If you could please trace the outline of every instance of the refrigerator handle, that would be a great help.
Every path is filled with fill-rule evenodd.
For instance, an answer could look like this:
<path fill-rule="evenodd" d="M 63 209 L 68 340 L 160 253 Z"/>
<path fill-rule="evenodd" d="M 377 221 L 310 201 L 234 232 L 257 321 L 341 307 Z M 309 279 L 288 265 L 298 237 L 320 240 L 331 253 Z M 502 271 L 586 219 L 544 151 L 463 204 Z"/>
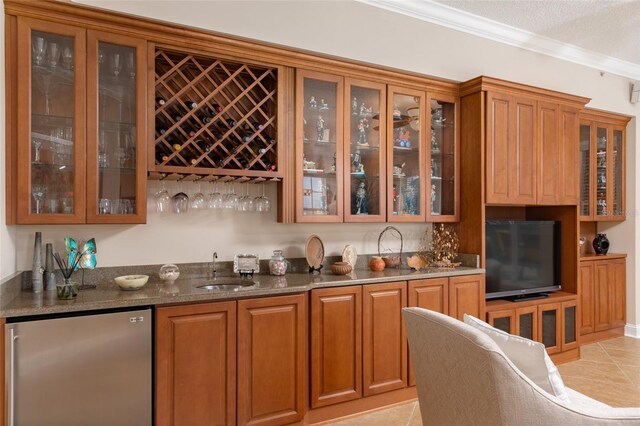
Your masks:
<path fill-rule="evenodd" d="M 10 334 L 9 335 L 10 339 L 9 344 L 9 372 L 8 395 L 8 401 L 7 414 L 8 426 L 14 426 L 15 422 L 14 416 L 15 388 L 15 340 L 19 337 L 15 334 L 15 330 L 13 327 L 9 329 Z"/>

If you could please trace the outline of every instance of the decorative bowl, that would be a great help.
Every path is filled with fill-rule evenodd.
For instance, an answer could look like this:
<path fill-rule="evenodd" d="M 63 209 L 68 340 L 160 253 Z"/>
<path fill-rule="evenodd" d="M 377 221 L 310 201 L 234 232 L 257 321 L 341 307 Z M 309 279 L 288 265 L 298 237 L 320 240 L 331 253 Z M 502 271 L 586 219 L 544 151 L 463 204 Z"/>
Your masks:
<path fill-rule="evenodd" d="M 384 262 L 386 268 L 398 267 L 401 263 L 401 259 L 400 256 L 388 256 L 382 258 Z"/>
<path fill-rule="evenodd" d="M 159 274 L 159 278 L 163 281 L 172 283 L 171 282 L 175 281 L 179 277 L 180 273 L 179 269 L 176 265 L 172 264 L 164 264 L 160 269 Z"/>
<path fill-rule="evenodd" d="M 383 259 L 381 257 L 377 256 L 372 256 L 369 262 L 369 266 L 371 271 L 376 272 L 383 271 L 385 268 L 385 263 Z"/>
<path fill-rule="evenodd" d="M 339 275 L 344 275 L 349 274 L 352 270 L 352 268 L 350 264 L 346 262 L 336 262 L 331 265 L 331 270 L 334 274 Z"/>
<path fill-rule="evenodd" d="M 136 290 L 142 288 L 147 282 L 150 276 L 146 275 L 129 275 L 125 276 L 116 277 L 114 280 L 122 290 Z"/>

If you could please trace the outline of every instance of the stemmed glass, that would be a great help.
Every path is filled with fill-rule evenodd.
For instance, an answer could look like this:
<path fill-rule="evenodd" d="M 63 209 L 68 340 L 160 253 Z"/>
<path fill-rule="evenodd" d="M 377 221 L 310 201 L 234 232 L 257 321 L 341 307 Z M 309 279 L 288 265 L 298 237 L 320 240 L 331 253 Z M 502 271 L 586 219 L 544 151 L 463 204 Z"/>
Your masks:
<path fill-rule="evenodd" d="M 136 73 L 136 65 L 135 56 L 133 52 L 129 52 L 127 55 L 126 60 L 126 69 L 129 74 L 130 79 L 135 79 Z"/>
<path fill-rule="evenodd" d="M 207 199 L 207 207 L 210 209 L 218 209 L 222 208 L 223 204 L 223 195 L 217 191 L 217 182 L 213 182 L 212 192 L 209 193 Z"/>
<path fill-rule="evenodd" d="M 47 191 L 47 187 L 44 185 L 34 185 L 32 188 L 32 195 L 36 203 L 35 206 L 35 213 L 38 214 L 42 213 L 42 203 L 44 196 L 45 195 Z"/>
<path fill-rule="evenodd" d="M 121 57 L 119 53 L 114 53 L 110 56 L 110 60 L 109 62 L 111 70 L 111 71 L 115 77 L 118 77 L 122 69 L 122 64 Z"/>
<path fill-rule="evenodd" d="M 241 197 L 238 201 L 237 208 L 240 211 L 245 211 L 243 212 L 251 211 L 255 211 L 254 198 L 249 195 L 249 184 L 245 182 L 245 195 Z"/>
<path fill-rule="evenodd" d="M 33 138 L 32 143 L 34 147 L 34 154 L 33 163 L 40 163 L 41 161 L 40 155 L 42 146 L 42 140 L 38 139 L 34 139 Z"/>
<path fill-rule="evenodd" d="M 70 46 L 65 46 L 63 49 L 61 54 L 62 58 L 62 64 L 65 69 L 70 70 L 73 68 L 73 50 Z"/>
<path fill-rule="evenodd" d="M 205 206 L 205 197 L 203 193 L 201 191 L 201 185 L 199 182 L 198 185 L 197 193 L 192 196 L 191 201 L 191 209 L 203 209 Z"/>
<path fill-rule="evenodd" d="M 189 208 L 189 198 L 187 194 L 182 191 L 182 182 L 180 181 L 178 185 L 178 191 L 172 198 L 173 209 L 174 213 L 180 214 L 188 212 Z"/>
<path fill-rule="evenodd" d="M 34 61 L 37 66 L 41 66 L 45 58 L 45 56 L 47 45 L 46 40 L 42 37 L 35 37 L 32 42 L 32 46 Z"/>
<path fill-rule="evenodd" d="M 154 198 L 156 203 L 156 209 L 158 213 L 164 213 L 168 212 L 171 204 L 171 197 L 169 193 L 165 187 L 165 182 L 166 181 L 162 180 L 160 189 L 154 194 Z"/>
<path fill-rule="evenodd" d="M 255 198 L 255 210 L 259 212 L 266 212 L 270 211 L 270 201 L 265 195 L 265 184 L 266 183 L 262 182 L 262 195 L 258 197 Z"/>
<path fill-rule="evenodd" d="M 52 42 L 48 44 L 47 55 L 47 59 L 48 65 L 52 68 L 56 68 L 60 55 L 60 50 L 58 44 L 54 42 Z"/>
<path fill-rule="evenodd" d="M 222 207 L 226 209 L 235 209 L 238 201 L 238 198 L 234 191 L 233 185 L 230 181 L 227 186 L 227 190 L 223 198 L 223 205 Z"/>

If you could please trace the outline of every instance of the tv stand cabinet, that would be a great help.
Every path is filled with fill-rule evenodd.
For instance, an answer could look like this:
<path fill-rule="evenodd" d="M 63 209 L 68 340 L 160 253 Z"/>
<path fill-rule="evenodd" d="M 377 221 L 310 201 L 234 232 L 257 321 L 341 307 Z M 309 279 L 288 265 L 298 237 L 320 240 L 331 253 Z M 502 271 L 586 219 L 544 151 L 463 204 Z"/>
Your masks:
<path fill-rule="evenodd" d="M 486 302 L 487 322 L 493 326 L 506 332 L 544 343 L 547 351 L 555 363 L 561 363 L 577 359 L 580 357 L 577 324 L 578 315 L 577 311 L 578 295 L 561 291 L 551 292 L 547 298 L 514 302 L 501 299 L 491 300 Z"/>

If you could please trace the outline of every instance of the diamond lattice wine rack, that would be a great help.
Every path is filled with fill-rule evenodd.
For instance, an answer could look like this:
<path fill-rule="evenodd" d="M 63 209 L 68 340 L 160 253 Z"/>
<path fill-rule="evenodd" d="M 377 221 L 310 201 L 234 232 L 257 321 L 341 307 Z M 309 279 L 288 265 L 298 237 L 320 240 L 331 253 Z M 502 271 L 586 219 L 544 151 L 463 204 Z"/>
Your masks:
<path fill-rule="evenodd" d="M 156 48 L 155 53 L 155 161 L 150 162 L 150 176 L 164 174 L 205 176 L 210 175 L 250 178 L 281 178 L 281 173 L 278 165 L 277 134 L 277 68 L 239 63 L 201 55 Z"/>

